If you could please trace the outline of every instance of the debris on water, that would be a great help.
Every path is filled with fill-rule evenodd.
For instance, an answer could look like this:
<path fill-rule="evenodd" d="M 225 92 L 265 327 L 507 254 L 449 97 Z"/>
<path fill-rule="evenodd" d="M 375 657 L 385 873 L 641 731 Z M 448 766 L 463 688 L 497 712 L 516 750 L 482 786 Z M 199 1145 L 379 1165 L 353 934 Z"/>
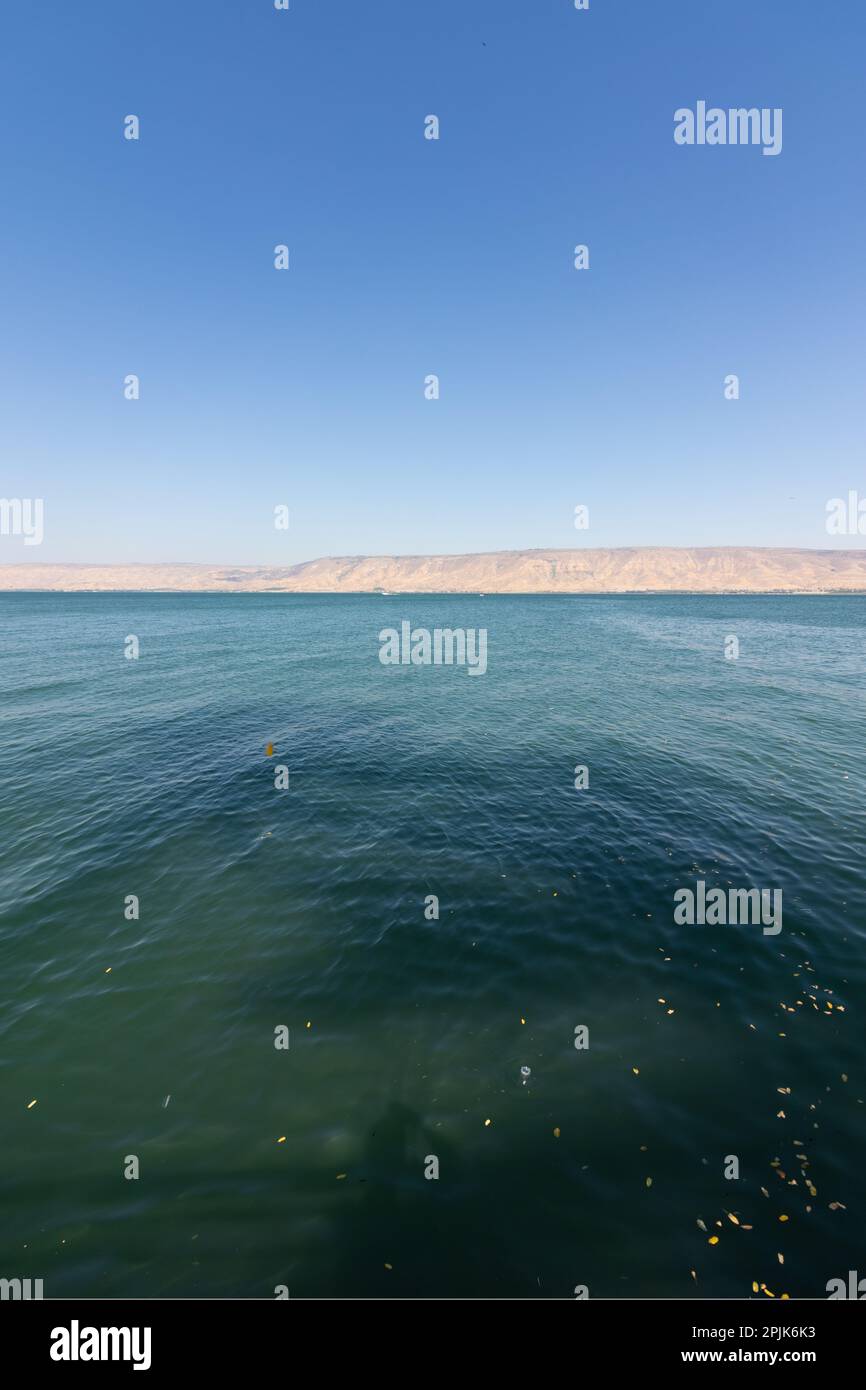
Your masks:
<path fill-rule="evenodd" d="M 484 1127 L 488 1127 L 492 1124 L 492 1120 L 490 1118 L 486 1118 L 484 1122 Z"/>
<path fill-rule="evenodd" d="M 522 1084 L 526 1085 L 531 1073 L 531 1068 L 523 1064 L 520 1069 L 520 1073 L 522 1080 Z"/>
<path fill-rule="evenodd" d="M 163 1108 L 167 1108 L 171 1098 L 170 1092 L 165 1098 L 163 1104 Z"/>
<path fill-rule="evenodd" d="M 561 1137 L 561 1131 L 559 1127 L 555 1127 L 553 1131 L 553 1136 L 557 1138 L 557 1139 Z"/>
<path fill-rule="evenodd" d="M 336 1175 L 336 1180 L 342 1180 L 346 1178 L 348 1174 L 344 1173 L 340 1173 Z"/>
<path fill-rule="evenodd" d="M 26 1107 L 28 1110 L 34 1107 L 37 1103 L 37 1099 L 32 1099 Z"/>
<path fill-rule="evenodd" d="M 709 1238 L 708 1243 L 712 1246 L 716 1246 L 719 1242 L 719 1236 L 714 1235 Z"/>
<path fill-rule="evenodd" d="M 282 1136 L 278 1138 L 277 1143 L 281 1144 L 282 1143 L 286 1141 L 286 1136 Z"/>
<path fill-rule="evenodd" d="M 273 756 L 274 748 L 272 743 L 268 743 L 266 747 L 266 756 Z"/>

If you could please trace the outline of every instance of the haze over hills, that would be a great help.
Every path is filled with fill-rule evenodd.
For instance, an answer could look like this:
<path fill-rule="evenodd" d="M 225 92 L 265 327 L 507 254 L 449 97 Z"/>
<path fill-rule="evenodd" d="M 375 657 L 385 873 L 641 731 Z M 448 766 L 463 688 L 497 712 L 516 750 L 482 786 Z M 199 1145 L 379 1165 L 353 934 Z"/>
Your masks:
<path fill-rule="evenodd" d="M 115 565 L 17 563 L 0 565 L 0 590 L 237 592 L 358 593 L 379 591 L 412 593 L 463 592 L 545 594 L 643 592 L 866 592 L 866 550 L 816 550 L 750 547 L 649 547 L 595 549 L 506 551 L 463 555 L 339 557 L 319 559 L 285 567 L 188 564 L 137 564 Z"/>

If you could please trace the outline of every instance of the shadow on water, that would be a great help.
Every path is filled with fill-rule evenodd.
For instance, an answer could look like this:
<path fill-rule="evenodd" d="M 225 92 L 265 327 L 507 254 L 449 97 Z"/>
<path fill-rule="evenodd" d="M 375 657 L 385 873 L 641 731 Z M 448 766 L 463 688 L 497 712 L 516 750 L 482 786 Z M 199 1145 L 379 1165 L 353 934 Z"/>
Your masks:
<path fill-rule="evenodd" d="M 417 1112 L 401 1101 L 392 1099 L 370 1129 L 358 1167 L 356 1188 L 330 1233 L 335 1253 L 331 1297 L 408 1297 L 451 1293 L 459 1283 L 459 1255 L 453 1241 L 451 1220 L 443 1219 L 443 1209 L 461 1189 L 460 1164 L 456 1149 L 422 1121 Z M 431 1175 L 437 1171 L 448 1179 L 444 1189 L 440 1177 Z"/>

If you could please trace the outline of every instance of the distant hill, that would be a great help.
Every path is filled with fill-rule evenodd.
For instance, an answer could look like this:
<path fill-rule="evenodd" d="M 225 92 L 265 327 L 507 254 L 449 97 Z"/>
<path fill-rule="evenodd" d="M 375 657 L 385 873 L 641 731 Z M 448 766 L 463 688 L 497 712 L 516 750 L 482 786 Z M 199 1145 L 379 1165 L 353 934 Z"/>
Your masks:
<path fill-rule="evenodd" d="M 342 557 L 319 559 L 287 567 L 184 564 L 79 565 L 0 564 L 0 590 L 245 592 L 352 593 L 382 590 L 392 593 L 461 592 L 546 594 L 652 592 L 866 592 L 866 550 L 817 550 L 745 547 L 628 547 L 600 549 L 506 551 L 463 555 Z"/>

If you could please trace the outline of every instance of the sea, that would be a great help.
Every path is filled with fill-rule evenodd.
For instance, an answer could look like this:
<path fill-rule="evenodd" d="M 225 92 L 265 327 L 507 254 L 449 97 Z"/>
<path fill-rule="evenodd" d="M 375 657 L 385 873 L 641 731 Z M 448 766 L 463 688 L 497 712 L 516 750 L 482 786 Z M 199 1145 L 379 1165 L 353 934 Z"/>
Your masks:
<path fill-rule="evenodd" d="M 828 1281 L 866 1273 L 866 877 L 865 598 L 854 596 L 709 596 L 329 595 L 32 592 L 0 595 L 0 1278 L 43 1279 L 45 1298 L 826 1298 Z M 487 669 L 380 661 L 383 630 L 485 631 Z M 780 931 L 759 919 L 676 921 L 677 893 L 779 892 Z"/>

